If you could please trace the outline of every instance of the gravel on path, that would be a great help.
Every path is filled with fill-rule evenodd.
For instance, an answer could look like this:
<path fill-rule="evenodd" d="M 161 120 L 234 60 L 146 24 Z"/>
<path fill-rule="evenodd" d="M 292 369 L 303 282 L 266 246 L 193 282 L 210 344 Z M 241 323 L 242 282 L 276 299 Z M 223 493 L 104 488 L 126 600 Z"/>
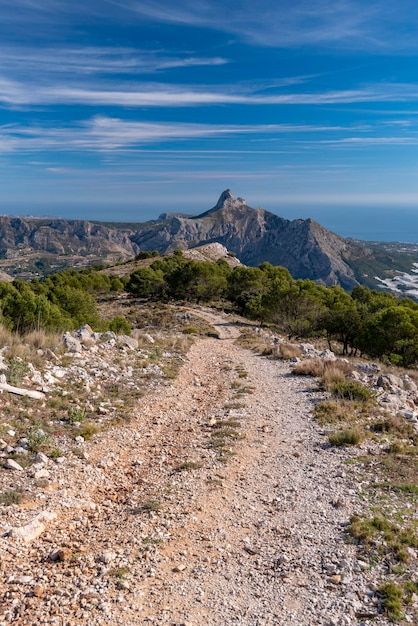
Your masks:
<path fill-rule="evenodd" d="M 240 332 L 233 325 L 208 314 L 220 337 L 196 341 L 176 380 L 157 394 L 142 398 L 130 424 L 109 429 L 85 445 L 89 460 L 74 459 L 72 463 L 50 469 L 56 473 L 56 489 L 44 494 L 27 510 L 16 514 L 25 524 L 41 511 L 54 511 L 57 517 L 35 541 L 25 543 L 12 535 L 1 538 L 2 560 L 0 625 L 13 623 L 17 626 L 41 624 L 126 626 L 151 623 L 161 625 L 323 626 L 389 624 L 382 615 L 371 621 L 377 610 L 375 581 L 367 565 L 358 559 L 355 546 L 346 543 L 345 531 L 350 515 L 360 511 L 361 484 L 347 462 L 353 453 L 328 446 L 326 434 L 311 417 L 312 404 L 320 397 L 312 379 L 291 376 L 289 364 L 256 355 L 233 342 Z"/>

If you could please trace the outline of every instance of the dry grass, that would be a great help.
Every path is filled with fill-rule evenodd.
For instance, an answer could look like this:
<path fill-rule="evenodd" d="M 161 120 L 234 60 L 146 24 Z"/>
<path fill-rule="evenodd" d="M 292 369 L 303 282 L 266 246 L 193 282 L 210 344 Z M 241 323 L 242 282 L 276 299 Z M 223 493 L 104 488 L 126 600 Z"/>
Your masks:
<path fill-rule="evenodd" d="M 293 358 L 300 358 L 302 354 L 300 347 L 297 345 L 285 342 L 278 344 L 276 348 L 277 352 L 277 357 L 285 360 L 289 360 Z"/>
<path fill-rule="evenodd" d="M 360 401 L 356 401 L 344 399 L 330 399 L 317 403 L 314 409 L 314 416 L 322 426 L 331 425 L 338 425 L 344 427 L 351 427 L 358 424 L 362 427 L 367 428 L 372 418 L 370 412 L 370 406 Z"/>
<path fill-rule="evenodd" d="M 43 364 L 42 353 L 49 350 L 57 354 L 63 352 L 62 334 L 58 333 L 49 333 L 42 330 L 36 330 L 23 336 L 9 331 L 4 326 L 0 325 L 0 349 L 7 347 L 3 354 L 9 358 L 18 359 L 22 359 L 26 361 L 31 361 L 35 366 Z"/>
<path fill-rule="evenodd" d="M 418 436 L 415 432 L 411 424 L 401 417 L 390 414 L 382 417 L 373 422 L 370 428 L 376 433 L 384 434 L 390 436 L 398 437 L 402 439 L 413 439 L 416 437 L 418 441 Z"/>
<path fill-rule="evenodd" d="M 352 446 L 358 445 L 362 441 L 365 439 L 365 433 L 362 429 L 358 427 L 349 428 L 333 432 L 329 436 L 329 441 L 331 445 L 339 447 Z"/>
<path fill-rule="evenodd" d="M 271 337 L 256 332 L 249 328 L 241 329 L 241 336 L 237 339 L 237 343 L 243 347 L 265 356 L 277 359 L 289 360 L 293 358 L 300 358 L 302 353 L 299 345 L 284 341 L 279 343 L 273 343 Z"/>
<path fill-rule="evenodd" d="M 0 348 L 8 346 L 11 351 L 16 345 L 20 345 L 21 341 L 17 334 L 12 333 L 8 330 L 2 325 L 0 325 Z"/>
<path fill-rule="evenodd" d="M 244 328 L 246 329 L 241 329 L 241 334 L 235 342 L 242 347 L 252 350 L 260 354 L 267 355 L 272 354 L 273 350 L 273 345 L 272 347 L 271 342 L 272 341 L 248 328 Z"/>
<path fill-rule="evenodd" d="M 352 404 L 346 401 L 326 400 L 315 405 L 314 413 L 315 417 L 321 425 L 341 423 L 351 423 L 356 420 L 357 413 Z"/>
<path fill-rule="evenodd" d="M 23 337 L 24 343 L 30 347 L 36 350 L 50 350 L 56 353 L 62 351 L 63 347 L 62 334 L 60 333 L 45 332 L 44 330 L 36 330 L 28 334 Z"/>
<path fill-rule="evenodd" d="M 318 357 L 314 357 L 300 362 L 293 368 L 293 373 L 297 375 L 310 376 L 321 378 L 325 387 L 328 388 L 331 383 L 339 382 L 345 379 L 349 373 L 353 371 L 353 368 L 350 363 L 344 360 L 338 359 L 334 361 L 322 359 Z"/>

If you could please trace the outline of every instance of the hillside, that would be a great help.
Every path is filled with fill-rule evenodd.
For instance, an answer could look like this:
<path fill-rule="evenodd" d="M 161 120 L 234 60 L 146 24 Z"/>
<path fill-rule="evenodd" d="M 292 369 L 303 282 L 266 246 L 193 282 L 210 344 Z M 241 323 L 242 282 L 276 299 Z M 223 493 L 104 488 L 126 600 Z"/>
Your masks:
<path fill-rule="evenodd" d="M 389 584 L 399 593 L 399 606 L 411 624 L 418 618 L 416 535 L 413 530 L 416 470 L 413 428 L 417 428 L 417 413 L 408 408 L 418 392 L 412 377 L 385 375 L 375 363 L 337 361 L 332 353 L 304 344 L 289 344 L 280 337 L 243 327 L 244 320 L 221 317 L 207 310 L 166 307 L 163 325 L 155 326 L 157 308 L 143 306 L 137 310 L 138 327 L 134 337 L 102 335 L 86 327 L 65 337 L 65 346 L 44 350 L 44 360 L 25 373 L 19 386 L 41 390 L 41 399 L 21 398 L 5 391 L 1 412 L 0 518 L 2 559 L 0 624 L 58 623 L 63 615 L 69 624 L 98 626 L 188 624 L 193 626 L 295 624 L 301 626 L 362 623 L 389 626 L 396 613 L 387 604 Z M 372 389 L 379 402 L 361 406 L 352 400 L 339 404 L 311 377 L 296 376 L 295 368 L 320 363 L 342 374 L 344 368 L 358 389 Z M 339 433 L 344 419 L 364 433 L 351 447 L 330 443 L 333 432 Z M 191 324 L 198 330 L 201 316 L 219 339 L 200 332 L 186 354 L 185 332 Z M 361 523 L 370 524 L 368 541 L 354 540 Z M 132 301 L 112 303 L 133 313 Z M 391 430 L 380 429 L 383 417 L 390 418 Z M 337 423 L 331 419 L 330 407 L 340 412 Z M 242 346 L 257 348 L 257 354 Z"/>
<path fill-rule="evenodd" d="M 214 208 L 200 215 L 188 218 L 175 215 L 167 217 L 162 221 L 138 232 L 134 239 L 140 248 L 149 250 L 156 249 L 162 252 L 191 248 L 204 243 L 219 242 L 232 252 L 246 265 L 255 266 L 267 261 L 275 265 L 281 265 L 287 268 L 295 278 L 308 278 L 320 281 L 327 285 L 340 284 L 346 288 L 351 288 L 358 283 L 351 268 L 344 258 L 349 256 L 357 246 L 328 231 L 312 220 L 300 220 L 290 221 L 275 215 L 261 208 L 255 209 L 249 207 L 243 199 L 234 197 L 228 189 L 220 197 Z"/>
<path fill-rule="evenodd" d="M 81 268 L 97 264 L 110 264 L 133 257 L 140 249 L 131 239 L 132 232 L 111 228 L 88 221 L 76 220 L 22 218 L 0 216 L 0 269 L 14 277 L 27 278 L 46 274 L 70 267 Z"/>
<path fill-rule="evenodd" d="M 398 272 L 408 272 L 416 260 L 416 249 L 388 247 L 376 244 L 368 246 L 358 241 L 343 238 L 329 231 L 311 219 L 287 220 L 261 208 L 253 209 L 241 198 L 235 198 L 230 190 L 225 190 L 213 208 L 201 214 L 188 216 L 183 213 L 163 213 L 158 220 L 142 223 L 102 223 L 56 219 L 12 218 L 0 217 L 0 270 L 14 277 L 30 279 L 34 276 L 41 276 L 68 267 L 80 268 L 97 264 L 109 265 L 132 258 L 140 251 L 157 251 L 162 254 L 178 249 L 185 250 L 209 244 L 222 244 L 245 265 L 256 266 L 264 262 L 286 267 L 295 278 L 307 278 L 328 286 L 336 284 L 348 290 L 359 284 L 375 287 L 384 285 L 376 276 L 383 280 L 391 278 Z"/>

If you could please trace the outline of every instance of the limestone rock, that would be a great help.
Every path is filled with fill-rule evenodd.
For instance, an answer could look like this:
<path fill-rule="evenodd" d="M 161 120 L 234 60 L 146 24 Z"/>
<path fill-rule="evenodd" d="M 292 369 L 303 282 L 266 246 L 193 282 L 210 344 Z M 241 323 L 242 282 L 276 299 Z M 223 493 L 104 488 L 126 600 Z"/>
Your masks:
<path fill-rule="evenodd" d="M 78 353 L 82 352 L 82 345 L 80 341 L 74 337 L 68 332 L 64 334 L 63 339 L 64 345 L 66 350 L 70 352 L 73 352 Z"/>
<path fill-rule="evenodd" d="M 137 340 L 127 335 L 118 335 L 117 338 L 118 343 L 124 345 L 133 350 L 134 350 L 138 349 L 139 345 Z"/>
<path fill-rule="evenodd" d="M 34 464 L 42 463 L 43 464 L 48 464 L 49 462 L 49 458 L 42 452 L 37 452 L 35 456 L 34 456 L 32 460 Z"/>
<path fill-rule="evenodd" d="M 45 531 L 46 527 L 44 522 L 52 521 L 58 516 L 53 512 L 44 511 L 36 516 L 33 520 L 24 526 L 12 528 L 9 533 L 9 536 L 20 539 L 27 543 L 37 538 Z"/>
<path fill-rule="evenodd" d="M 44 594 L 44 589 L 42 585 L 36 584 L 33 588 L 33 594 L 34 596 L 39 598 L 43 596 Z"/>
<path fill-rule="evenodd" d="M 23 468 L 19 463 L 12 459 L 6 459 L 4 466 L 7 469 L 9 469 L 17 471 L 23 471 Z"/>
<path fill-rule="evenodd" d="M 75 333 L 76 337 L 81 341 L 92 340 L 94 341 L 94 332 L 91 327 L 87 324 L 86 324 L 81 327 Z"/>
<path fill-rule="evenodd" d="M 386 390 L 403 389 L 403 383 L 402 379 L 398 377 L 391 374 L 382 374 L 377 378 L 376 385 L 378 387 L 380 387 Z"/>
<path fill-rule="evenodd" d="M 50 560 L 53 561 L 61 561 L 61 562 L 70 560 L 72 555 L 71 551 L 68 547 L 64 547 L 56 550 L 50 555 Z"/>
<path fill-rule="evenodd" d="M 101 561 L 106 564 L 110 564 L 111 563 L 115 560 L 117 556 L 115 552 L 111 551 L 104 551 L 100 556 L 100 561 Z"/>

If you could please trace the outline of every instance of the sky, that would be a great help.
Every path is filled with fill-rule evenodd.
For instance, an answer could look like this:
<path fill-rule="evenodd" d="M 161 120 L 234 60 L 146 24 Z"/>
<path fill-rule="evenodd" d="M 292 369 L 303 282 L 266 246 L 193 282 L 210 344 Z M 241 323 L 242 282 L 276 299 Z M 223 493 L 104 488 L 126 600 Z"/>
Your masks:
<path fill-rule="evenodd" d="M 260 206 L 289 219 L 312 217 L 340 235 L 372 239 L 418 240 L 418 2 L 414 0 L 231 0 L 0 0 L 0 214 L 43 215 L 111 221 L 143 221 L 156 218 L 163 211 L 203 212 L 213 206 L 227 187 L 254 207 Z"/>

